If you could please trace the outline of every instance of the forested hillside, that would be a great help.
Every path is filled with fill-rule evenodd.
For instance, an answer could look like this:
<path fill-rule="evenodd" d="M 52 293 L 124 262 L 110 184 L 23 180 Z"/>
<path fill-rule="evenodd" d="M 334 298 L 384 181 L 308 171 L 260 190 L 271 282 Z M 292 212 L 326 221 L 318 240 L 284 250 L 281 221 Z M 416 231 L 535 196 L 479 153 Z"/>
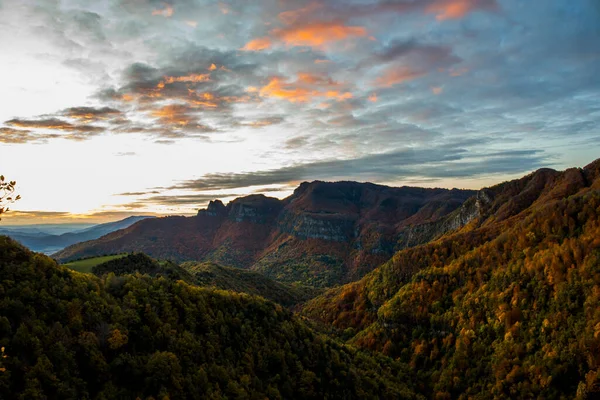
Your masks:
<path fill-rule="evenodd" d="M 256 272 L 243 270 L 238 268 L 221 266 L 210 262 L 203 263 L 189 262 L 181 264 L 181 268 L 191 274 L 196 285 L 206 287 L 212 287 L 224 290 L 229 290 L 237 292 L 258 295 L 285 306 L 291 306 L 309 300 L 323 291 L 305 286 L 281 283 Z"/>
<path fill-rule="evenodd" d="M 261 296 L 274 302 L 286 306 L 292 306 L 306 301 L 323 291 L 303 286 L 280 283 L 258 273 L 237 268 L 221 266 L 217 264 L 208 262 L 203 263 L 187 262 L 179 265 L 169 261 L 157 261 L 142 253 L 136 253 L 103 263 L 93 268 L 92 272 L 97 275 L 102 276 L 112 273 L 118 276 L 138 273 L 153 276 L 162 276 L 172 279 L 181 280 L 194 285 Z"/>
<path fill-rule="evenodd" d="M 76 273 L 58 265 L 48 257 L 33 253 L 6 237 L 0 237 L 0 344 L 4 358 L 0 359 L 0 398 L 5 399 L 261 399 L 304 398 L 308 399 L 341 398 L 418 398 L 412 388 L 413 380 L 404 366 L 384 356 L 372 356 L 339 344 L 314 332 L 284 308 L 259 297 L 201 288 L 161 276 L 157 277 L 139 274 L 119 276 L 110 273 L 101 278 L 88 274 Z"/>
<path fill-rule="evenodd" d="M 305 315 L 335 328 L 335 333 L 357 346 L 378 351 L 407 363 L 419 374 L 419 384 L 427 396 L 440 399 L 463 398 L 596 398 L 600 391 L 600 161 L 596 162 L 581 170 L 573 169 L 561 173 L 543 169 L 520 180 L 502 184 L 487 191 L 491 200 L 481 217 L 457 232 L 432 243 L 399 252 L 390 261 L 359 281 L 330 291 L 310 302 L 303 311 Z"/>

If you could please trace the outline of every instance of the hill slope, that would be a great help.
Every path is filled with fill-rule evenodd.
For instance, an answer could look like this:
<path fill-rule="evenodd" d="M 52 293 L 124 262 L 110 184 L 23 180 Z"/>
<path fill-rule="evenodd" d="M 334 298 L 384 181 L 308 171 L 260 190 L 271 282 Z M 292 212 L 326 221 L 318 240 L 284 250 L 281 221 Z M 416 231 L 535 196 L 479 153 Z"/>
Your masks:
<path fill-rule="evenodd" d="M 306 301 L 318 295 L 319 291 L 311 288 L 281 283 L 273 280 L 258 273 L 237 268 L 221 266 L 210 262 L 203 263 L 187 262 L 180 265 L 167 261 L 159 262 L 142 253 L 123 255 L 119 258 L 105 262 L 92 268 L 92 272 L 98 276 L 102 276 L 112 273 L 118 276 L 133 274 L 146 274 L 152 276 L 162 276 L 169 279 L 180 280 L 198 286 L 226 290 L 260 296 L 285 306 L 292 306 Z"/>
<path fill-rule="evenodd" d="M 0 397 L 4 399 L 29 398 L 71 399 L 158 398 L 182 399 L 229 398 L 269 399 L 294 398 L 318 399 L 327 398 L 416 398 L 403 365 L 384 357 L 374 357 L 338 344 L 315 333 L 284 309 L 259 297 L 193 287 L 183 282 L 145 275 L 107 276 L 104 280 L 91 275 L 71 272 L 43 255 L 32 253 L 6 237 L 0 237 L 0 345 L 5 358 L 0 358 Z"/>
<path fill-rule="evenodd" d="M 419 371 L 420 380 L 432 398 L 596 398 L 600 391 L 600 160 L 582 169 L 571 169 L 563 172 L 541 170 L 521 179 L 486 189 L 478 197 L 484 198 L 478 217 L 459 231 L 428 244 L 400 251 L 388 262 L 357 282 L 331 290 L 310 302 L 303 311 L 305 315 L 337 330 L 338 334 L 357 346 L 377 350 L 406 362 Z"/>
<path fill-rule="evenodd" d="M 285 306 L 291 306 L 308 300 L 319 294 L 318 290 L 298 285 L 287 284 L 278 282 L 256 272 L 243 270 L 238 268 L 221 266 L 217 264 L 209 262 L 204 263 L 188 262 L 181 265 L 181 268 L 190 273 L 193 278 L 196 285 L 204 287 L 210 287 L 261 296 L 272 301 Z"/>
<path fill-rule="evenodd" d="M 403 187 L 399 188 L 351 182 L 325 183 L 325 182 L 302 183 L 291 196 L 283 200 L 256 195 L 236 199 L 225 206 L 219 201 L 211 202 L 206 210 L 201 210 L 196 217 L 169 217 L 142 221 L 125 230 L 115 232 L 97 240 L 72 246 L 53 256 L 62 261 L 108 253 L 142 252 L 161 259 L 212 261 L 216 263 L 255 270 L 284 282 L 298 282 L 318 286 L 328 286 L 357 279 L 388 258 L 399 248 L 420 243 L 418 237 L 407 241 L 408 228 L 436 221 L 460 207 L 475 192 L 463 190 L 429 189 Z M 439 225 L 437 229 L 431 228 L 428 235 L 421 236 L 425 241 L 442 234 L 451 226 Z"/>

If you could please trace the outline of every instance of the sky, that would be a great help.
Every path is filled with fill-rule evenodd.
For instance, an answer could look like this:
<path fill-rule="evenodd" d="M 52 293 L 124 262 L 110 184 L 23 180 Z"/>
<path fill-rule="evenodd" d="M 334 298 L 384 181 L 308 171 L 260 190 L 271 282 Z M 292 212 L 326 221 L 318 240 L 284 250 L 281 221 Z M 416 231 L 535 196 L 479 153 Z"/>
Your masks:
<path fill-rule="evenodd" d="M 0 172 L 16 182 L 21 199 L 3 219 L 3 224 L 79 221 L 102 222 L 136 214 L 192 214 L 216 197 L 225 201 L 254 192 L 284 198 L 301 182 L 316 180 L 352 180 L 394 185 L 477 189 L 521 176 L 541 167 L 560 169 L 585 166 L 600 155 L 600 0 L 267 0 L 243 1 L 173 0 L 0 0 L 0 76 Z"/>

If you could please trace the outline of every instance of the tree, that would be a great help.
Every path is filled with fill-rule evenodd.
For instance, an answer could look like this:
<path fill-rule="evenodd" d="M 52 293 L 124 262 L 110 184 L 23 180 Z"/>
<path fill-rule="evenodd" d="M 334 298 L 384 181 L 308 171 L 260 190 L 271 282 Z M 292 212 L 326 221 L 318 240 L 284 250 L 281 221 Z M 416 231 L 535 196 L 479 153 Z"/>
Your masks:
<path fill-rule="evenodd" d="M 0 174 L 0 215 L 1 215 L 9 211 L 8 204 L 12 203 L 20 199 L 20 195 L 14 196 L 15 187 L 16 183 L 15 181 L 6 181 L 4 176 Z"/>

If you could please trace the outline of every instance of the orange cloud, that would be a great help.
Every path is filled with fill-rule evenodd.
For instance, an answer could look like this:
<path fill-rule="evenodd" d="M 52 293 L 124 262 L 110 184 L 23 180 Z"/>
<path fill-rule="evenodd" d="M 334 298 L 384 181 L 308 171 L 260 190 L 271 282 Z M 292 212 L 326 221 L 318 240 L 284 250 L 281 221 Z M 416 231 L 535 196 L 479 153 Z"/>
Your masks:
<path fill-rule="evenodd" d="M 123 115 L 123 113 L 116 109 L 108 107 L 97 108 L 91 107 L 73 107 L 67 109 L 63 111 L 63 115 L 68 117 L 72 119 L 79 120 L 87 122 L 92 122 L 104 120 L 114 119 Z"/>
<path fill-rule="evenodd" d="M 432 87 L 431 89 L 434 94 L 436 95 L 440 95 L 443 91 L 443 87 Z"/>
<path fill-rule="evenodd" d="M 159 83 L 159 88 L 163 88 L 165 84 L 171 84 L 175 82 L 204 82 L 210 80 L 210 74 L 190 74 L 192 75 L 175 77 L 169 76 L 164 77 L 164 82 Z"/>
<path fill-rule="evenodd" d="M 425 9 L 426 13 L 436 14 L 436 19 L 440 21 L 451 19 L 457 19 L 462 18 L 475 9 L 488 8 L 493 8 L 493 2 L 477 0 L 436 0 Z"/>
<path fill-rule="evenodd" d="M 212 63 L 208 69 L 209 71 L 213 71 L 217 69 L 216 65 L 213 62 L 213 65 Z"/>
<path fill-rule="evenodd" d="M 391 87 L 404 82 L 413 80 L 426 74 L 423 72 L 413 70 L 407 67 L 403 67 L 391 66 L 378 78 L 374 81 L 374 85 L 378 87 Z"/>
<path fill-rule="evenodd" d="M 164 3 L 164 8 L 162 9 L 155 9 L 152 13 L 153 16 L 163 16 L 167 18 L 171 17 L 173 15 L 174 11 L 173 7 L 170 4 Z"/>
<path fill-rule="evenodd" d="M 267 36 L 262 38 L 255 39 L 247 43 L 242 49 L 242 50 L 249 51 L 258 51 L 270 48 L 272 45 L 271 38 L 270 40 Z"/>
<path fill-rule="evenodd" d="M 290 84 L 284 82 L 279 78 L 272 78 L 269 83 L 259 90 L 259 94 L 263 97 L 269 97 L 282 98 L 292 102 L 306 102 L 311 96 L 311 92 L 306 89 L 300 88 L 295 88 Z"/>
<path fill-rule="evenodd" d="M 219 105 L 215 99 L 215 95 L 209 92 L 205 92 L 200 94 L 193 90 L 189 90 L 190 97 L 189 104 L 196 107 L 200 106 L 210 108 L 217 108 Z"/>
<path fill-rule="evenodd" d="M 369 101 L 372 102 L 377 102 L 378 100 L 377 94 L 376 93 L 372 93 L 368 98 Z"/>
<path fill-rule="evenodd" d="M 307 46 L 317 48 L 321 48 L 328 44 L 338 42 L 353 37 L 361 37 L 367 35 L 367 31 L 364 27 L 356 26 L 350 26 L 344 25 L 338 22 L 317 22 L 304 25 L 294 26 L 288 28 L 272 30 L 272 34 L 288 46 Z"/>
<path fill-rule="evenodd" d="M 259 90 L 259 96 L 266 97 L 281 98 L 293 103 L 299 102 L 301 103 L 310 101 L 316 98 L 329 98 L 341 101 L 349 99 L 353 97 L 352 93 L 342 90 L 342 85 L 326 77 L 304 73 L 299 73 L 295 82 L 287 82 L 277 77 L 271 78 L 268 84 L 263 87 Z"/>
<path fill-rule="evenodd" d="M 172 125 L 185 126 L 193 122 L 195 122 L 195 118 L 190 117 L 188 114 L 189 110 L 186 106 L 182 105 L 168 105 L 152 111 L 151 114 L 154 117 L 158 118 L 163 124 Z"/>

